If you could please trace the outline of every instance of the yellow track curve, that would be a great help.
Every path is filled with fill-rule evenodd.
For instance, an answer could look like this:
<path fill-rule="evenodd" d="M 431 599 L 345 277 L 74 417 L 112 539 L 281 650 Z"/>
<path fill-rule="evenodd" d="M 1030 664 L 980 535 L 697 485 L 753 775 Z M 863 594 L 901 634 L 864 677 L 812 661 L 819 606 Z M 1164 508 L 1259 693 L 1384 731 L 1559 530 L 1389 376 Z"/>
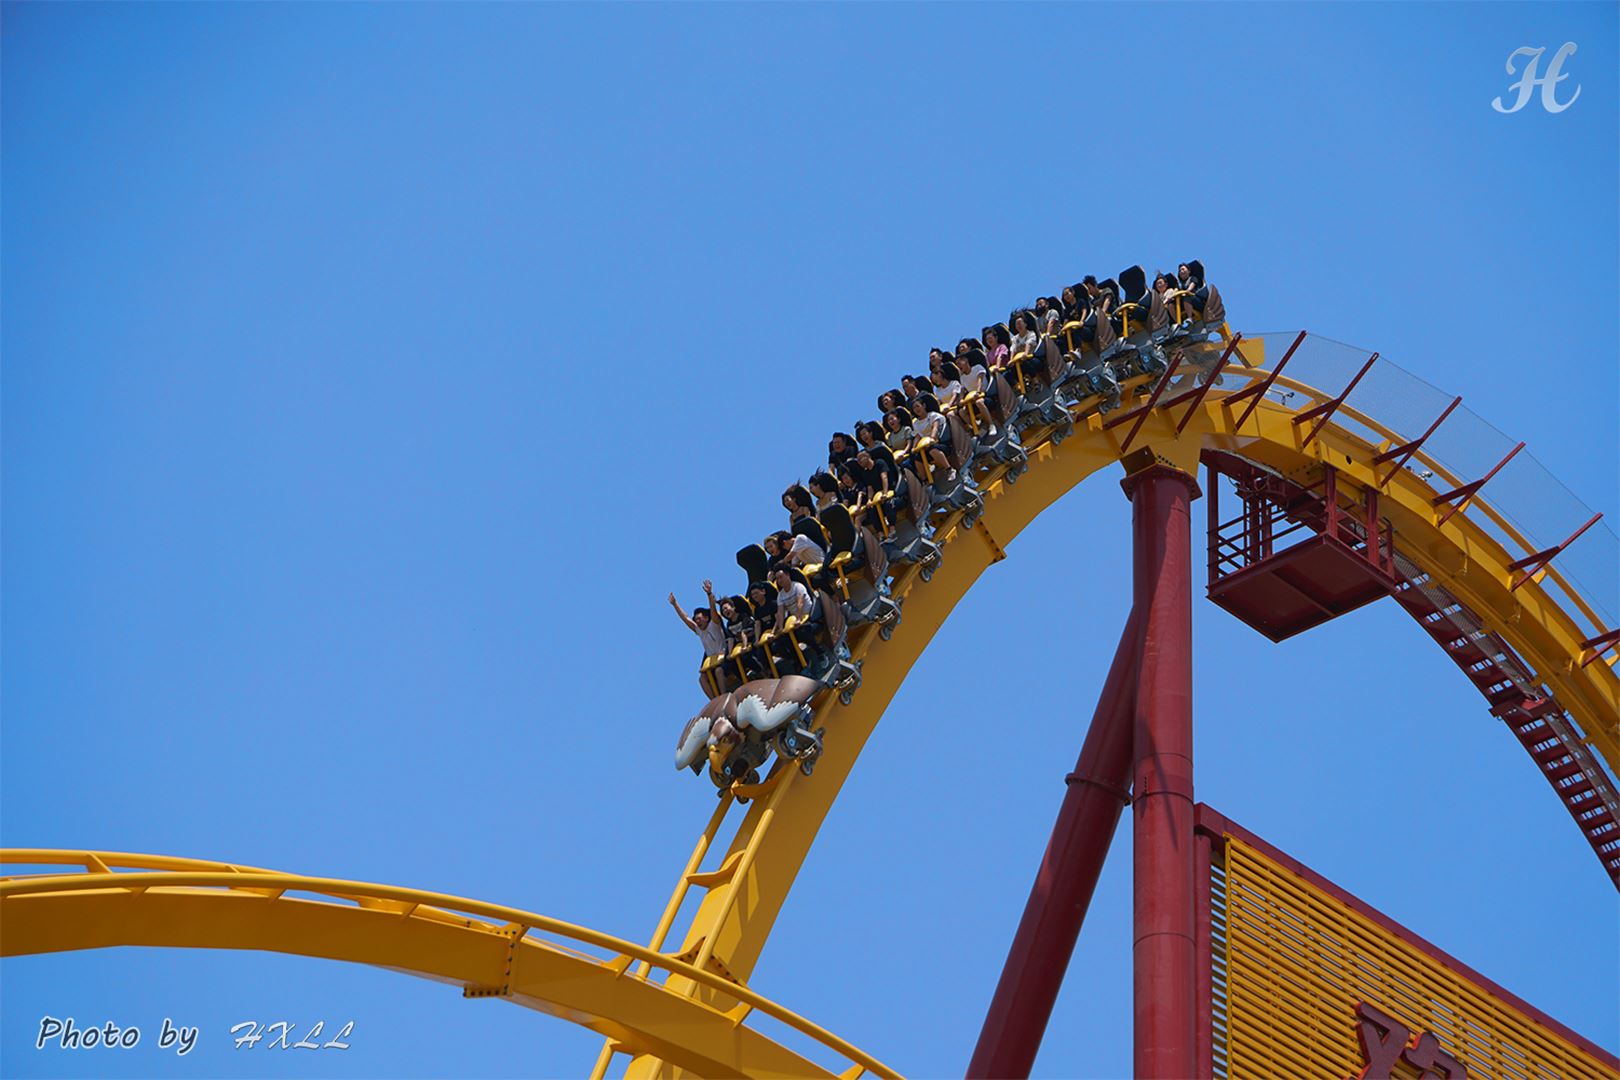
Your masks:
<path fill-rule="evenodd" d="M 715 871 L 698 872 L 725 825 L 733 798 L 722 797 L 675 888 L 650 945 L 643 946 L 514 909 L 411 890 L 147 856 L 27 851 L 0 852 L 5 863 L 75 862 L 89 871 L 0 880 L 1 956 L 130 944 L 266 949 L 369 963 L 461 984 L 471 996 L 501 996 L 581 1024 L 607 1037 L 597 1075 L 617 1052 L 633 1056 L 628 1074 L 831 1075 L 742 1023 L 753 1010 L 774 1017 L 841 1056 L 850 1074 L 894 1075 L 870 1057 L 746 988 L 752 970 L 821 823 L 906 674 L 963 595 L 1027 524 L 1078 483 L 1121 458 L 1120 442 L 1129 425 L 1107 427 L 1094 399 L 1076 406 L 1073 435 L 1058 443 L 1050 427 L 1026 432 L 1029 469 L 1013 483 L 1001 465 L 981 479 L 985 511 L 972 529 L 955 513 L 936 532 L 945 560 L 926 584 L 914 566 L 900 570 L 892 592 L 904 601 L 903 619 L 886 642 L 868 625 L 851 639 L 853 657 L 865 661 L 863 685 L 847 707 L 828 695 L 815 720 L 828 733 L 813 777 L 788 768 L 743 794 L 753 798 Z M 1258 347 L 1245 343 L 1246 366 L 1227 368 L 1226 381 L 1185 416 L 1186 404 L 1153 410 L 1131 447 L 1194 474 L 1204 450 L 1222 450 L 1300 480 L 1331 462 L 1346 496 L 1375 485 L 1402 553 L 1514 649 L 1580 726 L 1580 736 L 1614 776 L 1620 769 L 1620 684 L 1610 660 L 1584 663 L 1582 621 L 1599 625 L 1597 615 L 1551 565 L 1515 589 L 1514 563 L 1535 550 L 1483 494 L 1449 517 L 1434 496 L 1466 483 L 1420 449 L 1414 459 L 1432 474 L 1428 481 L 1406 468 L 1389 475 L 1372 459 L 1407 439 L 1346 403 L 1309 443 L 1297 416 L 1333 396 L 1280 375 L 1274 385 L 1294 392 L 1288 404 L 1264 396 L 1248 416 L 1226 398 L 1267 375 Z M 663 951 L 683 901 L 693 887 L 705 892 L 678 949 Z M 532 929 L 610 953 L 602 960 L 525 935 Z M 1378 435 L 1376 443 L 1340 424 L 1342 418 Z M 112 865 L 137 866 L 153 872 L 113 874 Z M 289 896 L 289 891 L 322 893 L 320 901 Z"/>
<path fill-rule="evenodd" d="M 84 866 L 86 872 L 36 875 L 0 881 L 6 956 L 126 945 L 264 950 L 369 964 L 460 985 L 466 997 L 498 997 L 579 1023 L 622 1045 L 703 1074 L 792 1077 L 898 1075 L 881 1063 L 772 1001 L 639 945 L 519 909 L 405 888 L 294 875 L 203 860 L 109 852 L 3 849 L 0 860 L 8 864 Z M 852 1064 L 838 1075 L 743 1024 L 756 1010 L 813 1039 Z M 646 976 L 654 967 L 712 989 L 726 986 L 731 1005 L 724 1011 L 682 996 Z M 527 936 L 533 931 L 608 953 L 602 959 L 555 942 Z"/>
<path fill-rule="evenodd" d="M 817 713 L 829 734 L 812 778 L 784 769 L 774 790 L 762 792 L 740 824 L 721 865 L 732 870 L 708 888 L 677 955 L 706 961 L 717 971 L 745 984 L 811 844 L 858 755 L 906 675 L 958 601 L 1025 526 L 1082 480 L 1120 459 L 1124 425 L 1109 428 L 1092 401 L 1079 403 L 1073 434 L 1058 444 L 1049 429 L 1025 443 L 1031 467 L 1012 484 L 1001 465 L 983 480 L 985 511 L 973 529 L 964 528 L 958 512 L 935 535 L 944 550 L 943 564 L 926 584 L 914 566 L 901 572 L 892 593 L 904 600 L 904 617 L 887 642 L 867 627 L 852 645 L 853 657 L 866 660 L 862 687 L 847 707 L 834 701 Z M 1466 604 L 1487 628 L 1507 640 L 1555 692 L 1614 775 L 1620 763 L 1620 681 L 1608 663 L 1581 664 L 1584 633 L 1543 582 L 1558 571 L 1546 569 L 1518 590 L 1510 564 L 1535 547 L 1520 538 L 1521 551 L 1508 552 L 1473 516 L 1478 514 L 1514 538 L 1520 534 L 1482 498 L 1443 522 L 1434 494 L 1466 483 L 1420 450 L 1416 455 L 1441 487 L 1432 487 L 1408 469 L 1398 470 L 1381 489 L 1381 507 L 1400 540 L 1400 551 Z M 1228 369 L 1227 386 L 1207 397 L 1178 433 L 1186 405 L 1150 414 L 1130 452 L 1147 451 L 1194 476 L 1204 449 L 1226 450 L 1286 475 L 1300 476 L 1328 461 L 1339 470 L 1341 491 L 1352 497 L 1385 474 L 1373 458 L 1407 439 L 1346 404 L 1337 413 L 1383 436 L 1376 444 L 1331 421 L 1305 446 L 1307 431 L 1293 419 L 1334 396 L 1280 375 L 1274 384 L 1304 399 L 1287 406 L 1267 398 L 1238 425 L 1248 406 L 1229 406 L 1224 399 L 1267 375 L 1255 349 L 1252 368 Z M 660 1075 L 662 1063 L 642 1058 L 630 1064 L 629 1076 Z M 684 992 L 707 998 L 706 988 L 670 980 Z M 685 896 L 678 884 L 666 920 Z"/>

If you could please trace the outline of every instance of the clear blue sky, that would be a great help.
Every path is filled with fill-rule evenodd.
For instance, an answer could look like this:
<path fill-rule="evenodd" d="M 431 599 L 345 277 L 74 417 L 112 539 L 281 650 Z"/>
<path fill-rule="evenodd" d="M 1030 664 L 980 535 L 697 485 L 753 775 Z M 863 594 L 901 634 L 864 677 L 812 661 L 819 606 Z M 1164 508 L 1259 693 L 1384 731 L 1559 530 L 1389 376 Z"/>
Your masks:
<path fill-rule="evenodd" d="M 1302 328 L 1369 348 L 1458 393 L 1613 520 L 1617 499 L 1616 6 L 184 6 L 37 4 L 3 9 L 4 639 L 3 843 L 178 853 L 435 889 L 529 908 L 645 939 L 714 800 L 708 785 L 670 769 L 673 736 L 694 707 L 696 646 L 663 599 L 737 576 L 730 553 L 781 523 L 777 494 L 928 349 L 1087 272 L 1201 257 L 1244 331 Z M 1111 478 L 1099 476 L 1027 530 L 932 643 L 872 739 L 803 871 L 752 984 L 910 1073 L 961 1074 L 1127 606 L 1128 507 Z M 1372 607 L 1278 648 L 1200 600 L 1196 700 L 1200 797 L 1601 1044 L 1620 1047 L 1617 896 L 1563 810 L 1467 681 L 1391 603 Z M 0 1068 L 5 1075 L 578 1076 L 599 1042 L 566 1023 L 380 970 L 273 955 L 125 950 L 5 961 Z M 1120 1076 L 1129 1071 L 1129 845 L 1120 837 L 1037 1067 L 1043 1076 Z M 1573 108 L 1496 114 L 1513 48 L 1568 42 Z M 228 1049 L 232 1022 L 355 1019 L 353 1050 L 308 1061 Z M 143 1047 L 123 1055 L 34 1052 L 31 1037 L 45 1014 L 143 1026 Z M 153 1045 L 163 1016 L 204 1028 L 202 1049 L 176 1062 Z M 962 669 L 1012 651 L 1030 674 L 977 685 Z"/>

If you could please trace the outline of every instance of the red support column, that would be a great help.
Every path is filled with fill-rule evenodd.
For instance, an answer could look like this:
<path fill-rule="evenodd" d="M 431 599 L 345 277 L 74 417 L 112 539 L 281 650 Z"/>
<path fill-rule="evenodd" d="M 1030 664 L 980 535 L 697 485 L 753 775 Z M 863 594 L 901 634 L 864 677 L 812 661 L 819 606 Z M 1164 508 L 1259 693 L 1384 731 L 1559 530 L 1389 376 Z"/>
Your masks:
<path fill-rule="evenodd" d="M 1192 760 L 1190 502 L 1199 492 L 1194 478 L 1178 470 L 1157 464 L 1125 478 L 1124 486 L 1133 503 L 1135 607 L 1144 620 L 1134 717 L 1134 918 L 1135 1076 L 1140 1080 L 1182 1080 L 1201 1075 L 1196 1016 L 1195 851 Z"/>
<path fill-rule="evenodd" d="M 966 1074 L 970 1078 L 1028 1077 L 1123 807 L 1127 803 L 1133 751 L 1133 717 L 1142 629 L 1135 607 L 1123 633 L 1073 773 L 1067 777 L 1068 788 Z"/>

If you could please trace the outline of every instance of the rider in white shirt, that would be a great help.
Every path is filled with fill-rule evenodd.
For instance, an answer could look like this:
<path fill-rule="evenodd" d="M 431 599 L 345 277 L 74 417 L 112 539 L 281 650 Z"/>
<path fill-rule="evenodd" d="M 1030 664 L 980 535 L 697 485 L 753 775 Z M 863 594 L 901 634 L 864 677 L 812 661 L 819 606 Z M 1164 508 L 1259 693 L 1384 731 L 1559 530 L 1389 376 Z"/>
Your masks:
<path fill-rule="evenodd" d="M 775 628 L 780 631 L 788 617 L 807 618 L 813 609 L 813 602 L 807 589 L 793 578 L 786 569 L 779 569 L 773 573 L 773 582 L 777 588 Z"/>

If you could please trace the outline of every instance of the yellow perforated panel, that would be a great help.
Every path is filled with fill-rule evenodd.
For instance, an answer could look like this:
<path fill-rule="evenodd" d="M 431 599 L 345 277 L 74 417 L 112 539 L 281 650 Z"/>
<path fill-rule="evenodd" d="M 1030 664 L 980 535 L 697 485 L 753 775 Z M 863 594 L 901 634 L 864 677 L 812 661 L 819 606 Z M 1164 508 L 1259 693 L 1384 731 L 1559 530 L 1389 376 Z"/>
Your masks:
<path fill-rule="evenodd" d="M 1358 1006 L 1366 1002 L 1407 1027 L 1412 1046 L 1427 1032 L 1467 1067 L 1469 1077 L 1540 1078 L 1620 1078 L 1620 1073 L 1529 1015 L 1239 839 L 1229 835 L 1213 861 L 1212 912 L 1214 1044 L 1216 1075 L 1238 1078 L 1357 1078 L 1367 1063 L 1358 1034 Z M 1417 1076 L 1419 1071 L 1402 1062 L 1394 1075 Z"/>

